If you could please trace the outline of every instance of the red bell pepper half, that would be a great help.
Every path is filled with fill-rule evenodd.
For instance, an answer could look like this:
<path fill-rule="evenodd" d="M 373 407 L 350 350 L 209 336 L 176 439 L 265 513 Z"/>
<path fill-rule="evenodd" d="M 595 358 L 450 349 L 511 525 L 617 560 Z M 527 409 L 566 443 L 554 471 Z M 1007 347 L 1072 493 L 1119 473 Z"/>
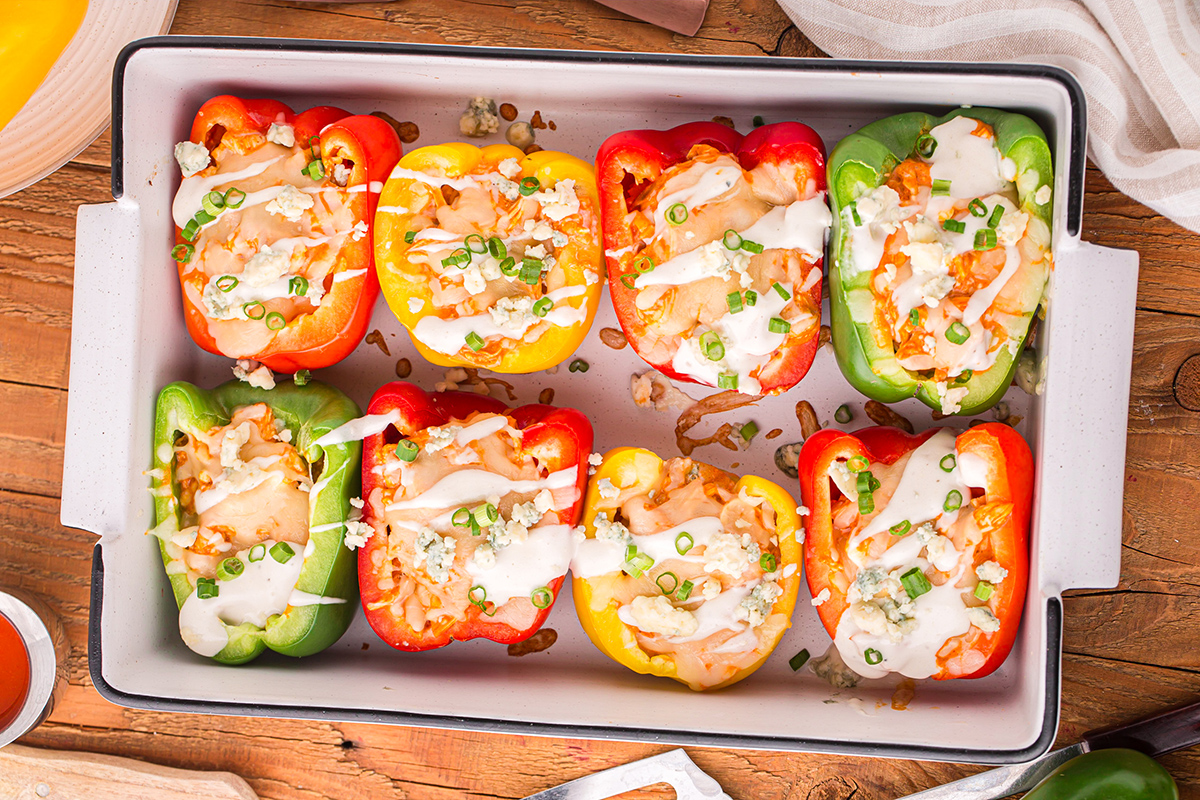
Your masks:
<path fill-rule="evenodd" d="M 957 434 L 949 429 L 932 429 L 915 436 L 891 427 L 869 427 L 852 434 L 822 429 L 805 442 L 799 460 L 800 491 L 808 513 L 804 568 L 820 617 L 848 666 L 869 678 L 891 672 L 938 679 L 985 677 L 999 667 L 1008 655 L 1019 626 L 1028 581 L 1028 543 L 1034 466 L 1028 445 L 1010 426 L 989 422 Z M 942 639 L 933 630 L 957 630 L 967 630 Z"/>
<path fill-rule="evenodd" d="M 364 519 L 375 531 L 359 553 L 360 586 L 366 618 L 378 635 L 397 650 L 420 651 L 478 637 L 509 644 L 527 639 L 543 625 L 561 588 L 579 533 L 575 531 L 582 509 L 593 437 L 590 422 L 578 410 L 533 404 L 511 409 L 494 398 L 466 392 L 428 393 L 407 382 L 392 382 L 378 390 L 369 404 L 369 415 L 391 415 L 394 421 L 384 432 L 365 438 L 363 465 Z"/>
<path fill-rule="evenodd" d="M 664 131 L 625 131 L 609 137 L 598 150 L 597 167 L 610 290 L 619 322 L 639 357 L 671 378 L 755 394 L 777 394 L 795 385 L 807 372 L 817 349 L 820 320 L 823 238 L 831 220 L 825 201 L 825 151 L 821 139 L 810 127 L 792 121 L 763 126 L 744 136 L 717 122 L 695 122 Z"/>
<path fill-rule="evenodd" d="M 208 166 L 183 180 L 174 205 L 176 244 L 172 254 L 178 263 L 187 328 L 198 345 L 211 353 L 258 360 L 273 370 L 287 372 L 328 366 L 345 358 L 364 337 L 380 287 L 373 266 L 372 227 L 379 191 L 402 153 L 395 129 L 381 119 L 321 105 L 297 114 L 280 101 L 219 96 L 203 104 L 193 123 L 190 140 L 209 151 Z M 246 265 L 278 240 L 286 240 L 285 259 Z M 285 196 L 309 206 L 291 210 L 272 205 L 289 182 L 296 191 Z M 274 159 L 267 172 L 253 166 Z"/>

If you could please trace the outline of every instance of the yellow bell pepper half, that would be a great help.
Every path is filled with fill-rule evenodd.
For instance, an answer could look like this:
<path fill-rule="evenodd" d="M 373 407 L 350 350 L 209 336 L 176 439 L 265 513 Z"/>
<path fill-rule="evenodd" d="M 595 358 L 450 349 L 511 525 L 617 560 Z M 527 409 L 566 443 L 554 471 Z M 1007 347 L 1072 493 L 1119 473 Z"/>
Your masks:
<path fill-rule="evenodd" d="M 675 653 L 650 654 L 639 645 L 636 629 L 622 621 L 618 614 L 621 602 L 616 598 L 630 595 L 627 582 L 633 580 L 625 571 L 618 571 L 588 578 L 574 577 L 572 590 L 578 616 L 585 631 L 597 648 L 619 663 L 638 673 L 671 678 L 699 691 L 726 687 L 747 677 L 762 665 L 780 641 L 790 622 L 795 605 L 802 572 L 802 549 L 797 537 L 802 529 L 795 500 L 781 487 L 760 477 L 749 475 L 737 479 L 732 491 L 735 497 L 744 489 L 748 496 L 763 498 L 774 509 L 778 556 L 775 579 L 781 590 L 764 622 L 758 627 L 759 645 L 754 651 L 754 661 L 737 666 L 727 665 L 709 675 L 713 682 L 703 682 L 681 676 Z M 589 482 L 582 519 L 588 540 L 596 537 L 596 520 L 602 504 L 599 487 L 605 478 L 622 491 L 621 503 L 629 487 L 637 487 L 634 496 L 662 487 L 667 462 L 652 452 L 638 448 L 618 448 L 607 453 Z M 737 477 L 700 463 L 701 471 L 733 479 Z M 705 667 L 711 669 L 722 657 L 715 654 L 710 661 L 705 653 Z M 646 574 L 652 577 L 661 577 L 659 570 L 652 567 Z"/>
<path fill-rule="evenodd" d="M 0 4 L 0 73 L 3 77 L 4 87 L 0 94 L 0 129 L 4 128 L 21 109 L 42 83 L 79 28 L 87 9 L 87 0 L 3 0 Z"/>
<path fill-rule="evenodd" d="M 501 373 L 529 373 L 554 366 L 571 355 L 586 336 L 598 306 L 604 274 L 594 167 L 572 156 L 547 150 L 527 155 L 511 145 L 472 146 L 461 142 L 420 148 L 403 157 L 384 186 L 375 219 L 375 263 L 382 291 L 393 313 L 408 330 L 420 354 L 436 365 L 486 368 Z M 558 206 L 552 219 L 542 198 L 569 187 L 572 180 L 579 209 L 563 216 L 564 207 Z M 536 239 L 550 230 L 556 232 L 553 239 Z M 519 174 L 509 165 L 500 166 L 515 158 Z"/>

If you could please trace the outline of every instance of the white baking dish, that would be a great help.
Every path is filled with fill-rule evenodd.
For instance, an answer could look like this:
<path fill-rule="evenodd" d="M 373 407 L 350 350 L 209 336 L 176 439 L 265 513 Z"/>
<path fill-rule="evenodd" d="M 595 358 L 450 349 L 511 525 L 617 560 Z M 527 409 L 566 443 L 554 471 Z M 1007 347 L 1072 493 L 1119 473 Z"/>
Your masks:
<path fill-rule="evenodd" d="M 128 706 L 218 713 L 340 719 L 578 737 L 637 739 L 688 744 L 838 752 L 994 763 L 1027 760 L 1051 745 L 1058 722 L 1062 589 L 1115 586 L 1118 576 L 1125 435 L 1136 286 L 1136 255 L 1080 243 L 1085 124 L 1082 91 L 1068 74 L 1056 68 L 1024 65 L 912 64 L 554 52 L 266 40 L 161 38 L 135 43 L 117 60 L 114 85 L 113 186 L 117 203 L 80 208 L 68 427 L 62 521 L 101 534 L 95 553 L 89 662 L 94 683 L 105 697 Z M 493 643 L 477 641 L 422 654 L 392 652 L 359 617 L 338 645 L 302 662 L 270 654 L 249 666 L 230 669 L 193 655 L 179 640 L 176 612 L 154 542 L 143 535 L 153 516 L 147 483 L 154 398 L 162 384 L 181 378 L 209 386 L 230 378 L 230 361 L 206 354 L 191 342 L 182 323 L 169 206 L 179 178 L 171 146 L 186 137 L 200 103 L 221 93 L 275 97 L 296 107 L 335 103 L 358 113 L 378 109 L 420 125 L 420 145 L 458 140 L 457 119 L 467 97 L 486 94 L 557 123 L 557 132 L 541 132 L 542 145 L 590 158 L 606 135 L 628 128 L 664 128 L 721 113 L 748 130 L 752 116 L 806 121 L 832 146 L 840 137 L 877 118 L 916 108 L 939 113 L 958 104 L 993 105 L 1030 114 L 1047 130 L 1055 158 L 1055 272 L 1049 313 L 1038 336 L 1049 367 L 1043 395 L 1031 398 L 1014 387 L 1006 397 L 1038 459 L 1030 591 L 1019 641 L 1002 669 L 982 681 L 921 682 L 906 712 L 889 708 L 894 680 L 837 692 L 807 671 L 793 675 L 786 661 L 803 647 L 817 656 L 830 642 L 803 591 L 791 629 L 771 660 L 751 678 L 726 691 L 701 696 L 669 681 L 635 675 L 601 655 L 584 636 L 569 597 L 561 597 L 548 623 L 560 636 L 550 651 L 517 659 Z M 594 332 L 615 322 L 606 300 L 580 355 L 592 364 L 589 373 L 515 377 L 520 402 L 533 402 L 544 386 L 556 388 L 556 403 L 582 408 L 595 423 L 597 450 L 633 443 L 674 454 L 674 415 L 635 408 L 628 393 L 629 374 L 646 369 L 630 349 L 611 351 Z M 821 352 L 807 378 L 793 391 L 735 415 L 785 433 L 739 454 L 710 446 L 697 457 L 774 478 L 799 493 L 773 465 L 774 446 L 800 438 L 793 405 L 809 399 L 823 420 L 849 401 L 863 425 L 862 398 L 843 381 L 830 352 Z M 320 375 L 364 404 L 402 356 L 413 360 L 413 380 L 431 389 L 442 372 L 421 360 L 382 301 L 373 320 L 392 350 L 389 358 L 369 344 Z M 912 400 L 899 407 L 920 428 L 934 424 L 926 407 Z"/>

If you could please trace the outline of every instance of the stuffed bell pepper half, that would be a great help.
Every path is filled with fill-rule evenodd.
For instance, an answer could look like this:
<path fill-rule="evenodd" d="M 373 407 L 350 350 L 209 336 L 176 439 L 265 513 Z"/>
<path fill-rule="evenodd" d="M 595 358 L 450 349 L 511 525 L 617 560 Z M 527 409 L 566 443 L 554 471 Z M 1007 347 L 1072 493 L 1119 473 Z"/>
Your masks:
<path fill-rule="evenodd" d="M 385 298 L 424 358 L 438 365 L 483 368 L 506 373 L 526 373 L 553 367 L 573 353 L 588 332 L 599 302 L 602 271 L 598 202 L 592 166 L 564 153 L 541 151 L 527 155 L 511 145 L 476 146 L 455 143 L 419 148 L 401 159 L 384 188 L 376 218 L 376 266 Z"/>
<path fill-rule="evenodd" d="M 400 140 L 389 124 L 373 116 L 354 116 L 333 107 L 315 107 L 298 114 L 278 101 L 220 96 L 205 102 L 194 120 L 190 140 L 176 144 L 175 155 L 184 176 L 172 206 L 177 242 L 171 254 L 178 263 L 187 328 L 198 345 L 212 353 L 258 361 L 276 371 L 291 372 L 328 366 L 342 360 L 363 339 L 379 288 L 372 264 L 371 226 L 378 193 L 401 152 Z"/>
<path fill-rule="evenodd" d="M 816 133 L 801 123 L 785 122 L 760 127 L 745 137 L 716 122 L 696 122 L 665 131 L 627 131 L 613 135 L 601 145 L 597 158 L 610 291 L 620 325 L 639 356 L 668 377 L 754 395 L 774 395 L 791 388 L 806 374 L 818 347 L 824 241 L 831 219 L 825 198 L 825 149 Z"/>
<path fill-rule="evenodd" d="M 895 672 L 910 678 L 980 678 L 996 670 L 1008 655 L 1020 622 L 1028 578 L 1028 543 L 1034 466 L 1028 445 L 1010 426 L 988 422 L 956 435 L 951 429 L 933 429 L 916 436 L 888 427 L 867 428 L 852 434 L 823 429 L 804 443 L 799 463 L 802 498 L 809 512 L 805 545 L 805 567 L 814 603 L 844 662 L 859 675 L 875 679 Z"/>
<path fill-rule="evenodd" d="M 938 119 L 923 113 L 908 113 L 879 120 L 840 141 L 829 162 L 829 184 L 834 213 L 830 291 L 833 343 L 840 368 L 851 385 L 875 400 L 891 403 L 913 395 L 943 414 L 975 414 L 998 402 L 1010 384 L 1052 268 L 1051 227 L 1053 170 L 1047 138 L 1038 125 L 1025 116 L 986 108 L 962 108 Z"/>
<path fill-rule="evenodd" d="M 365 440 L 363 470 L 365 520 L 374 531 L 359 553 L 359 585 L 367 620 L 378 635 L 397 650 L 422 651 L 477 637 L 509 644 L 527 639 L 544 624 L 563 581 L 579 536 L 575 528 L 581 509 L 593 431 L 587 418 L 574 409 L 537 405 L 510 408 L 490 397 L 464 392 L 427 393 L 409 383 L 395 382 L 380 388 L 369 405 L 369 416 L 388 426 Z"/>
<path fill-rule="evenodd" d="M 746 678 L 764 663 L 790 624 L 800 579 L 799 521 L 794 500 L 781 487 L 756 476 L 740 477 L 688 458 L 663 460 L 649 450 L 621 448 L 608 452 L 589 483 L 583 522 L 587 538 L 580 543 L 572 565 L 575 608 L 586 633 L 603 653 L 637 673 L 673 678 L 698 691 L 720 688 Z"/>
<path fill-rule="evenodd" d="M 334 448 L 318 445 L 320 438 L 359 415 L 358 406 L 336 389 L 314 381 L 300 387 L 287 382 L 268 392 L 234 380 L 208 392 L 185 382 L 171 383 L 159 393 L 155 422 L 152 487 L 161 554 L 179 609 L 179 629 L 185 644 L 196 653 L 230 665 L 250 661 L 268 648 L 290 656 L 309 656 L 335 643 L 349 625 L 356 608 L 355 562 L 342 540 L 355 515 L 350 499 L 358 495 L 360 446 L 357 442 Z"/>

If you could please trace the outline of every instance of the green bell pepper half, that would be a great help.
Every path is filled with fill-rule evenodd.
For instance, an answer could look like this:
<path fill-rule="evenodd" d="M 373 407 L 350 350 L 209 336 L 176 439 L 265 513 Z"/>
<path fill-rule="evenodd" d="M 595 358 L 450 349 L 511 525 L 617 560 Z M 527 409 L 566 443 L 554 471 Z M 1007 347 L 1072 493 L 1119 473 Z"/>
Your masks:
<path fill-rule="evenodd" d="M 922 112 L 905 113 L 879 120 L 842 139 L 833 150 L 828 163 L 828 184 L 833 213 L 829 275 L 832 341 L 839 366 L 847 380 L 864 395 L 888 404 L 915 396 L 934 409 L 942 408 L 934 381 L 921 378 L 900 365 L 891 346 L 890 332 L 877 330 L 874 311 L 875 298 L 870 286 L 872 271 L 842 273 L 851 257 L 847 206 L 885 181 L 895 167 L 913 154 L 919 137 L 955 117 L 964 116 L 985 122 L 993 128 L 997 149 L 1016 164 L 1016 182 L 1020 209 L 1046 226 L 1048 242 L 1053 200 L 1039 205 L 1034 199 L 1041 186 L 1052 186 L 1053 171 L 1048 140 L 1039 126 L 1026 116 L 989 108 L 957 108 L 939 119 Z M 1033 316 L 1043 296 L 1044 286 L 1025 287 L 1021 304 L 1025 312 L 1009 328 L 1009 335 L 1022 342 L 1015 355 L 1003 346 L 992 368 L 974 374 L 964 384 L 970 392 L 961 400 L 959 415 L 981 413 L 999 401 L 1011 383 Z"/>
<path fill-rule="evenodd" d="M 1115 748 L 1097 750 L 1075 757 L 1059 767 L 1024 796 L 1024 800 L 1178 800 L 1178 789 L 1172 777 L 1156 760 L 1135 750 Z"/>
<path fill-rule="evenodd" d="M 360 493 L 361 441 L 323 447 L 313 444 L 320 436 L 361 415 L 359 407 L 339 390 L 313 380 L 303 386 L 285 382 L 268 391 L 234 380 L 207 391 L 186 382 L 169 383 L 158 395 L 154 435 L 153 482 L 157 535 L 164 567 L 172 561 L 169 550 L 177 549 L 170 537 L 181 529 L 179 487 L 174 478 L 172 446 L 178 433 L 202 433 L 230 422 L 235 409 L 264 402 L 293 434 L 293 443 L 310 465 L 321 463 L 316 503 L 310 499 L 310 537 L 314 550 L 305 560 L 295 588 L 314 595 L 343 599 L 347 602 L 290 606 L 281 614 L 270 617 L 263 629 L 248 623 L 236 626 L 224 624 L 230 642 L 212 658 L 220 663 L 234 665 L 249 662 L 268 648 L 285 655 L 301 657 L 318 653 L 337 641 L 349 626 L 358 605 L 356 557 L 343 543 L 345 527 L 320 530 L 323 526 L 346 522 L 351 510 L 350 499 Z M 167 574 L 179 608 L 194 590 L 185 574 Z"/>

